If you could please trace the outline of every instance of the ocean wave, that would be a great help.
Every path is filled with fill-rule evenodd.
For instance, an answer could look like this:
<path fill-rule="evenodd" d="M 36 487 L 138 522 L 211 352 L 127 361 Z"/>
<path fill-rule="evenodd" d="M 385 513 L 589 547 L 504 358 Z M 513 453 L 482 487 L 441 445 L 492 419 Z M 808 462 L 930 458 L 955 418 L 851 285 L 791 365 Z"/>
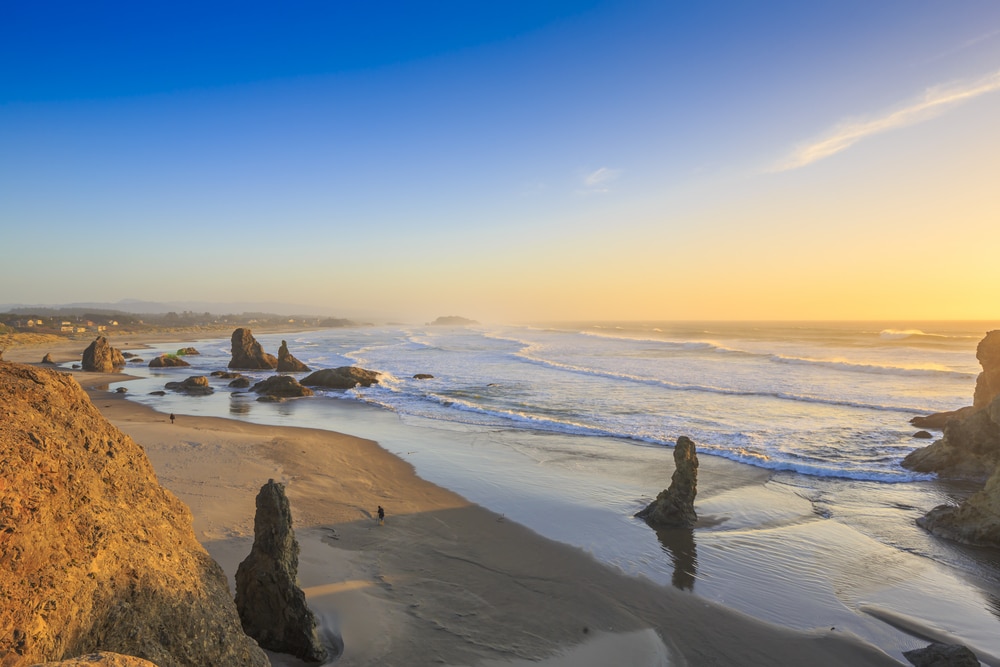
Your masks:
<path fill-rule="evenodd" d="M 788 392 L 761 390 L 751 390 L 717 387 L 706 385 L 676 383 L 665 380 L 576 366 L 529 356 L 519 353 L 518 357 L 527 362 L 588 376 L 633 382 L 678 391 L 698 392 L 737 396 L 770 398 L 798 402 L 883 411 L 890 411 L 916 415 L 932 413 L 937 410 L 926 407 L 887 405 L 843 399 L 795 394 Z"/>
<path fill-rule="evenodd" d="M 775 361 L 779 363 L 809 365 L 829 368 L 851 372 L 927 377 L 938 377 L 947 376 L 957 379 L 975 379 L 978 374 L 938 367 L 922 366 L 912 367 L 854 362 L 843 360 L 827 360 L 802 357 L 794 357 L 775 354 L 770 356 Z"/>

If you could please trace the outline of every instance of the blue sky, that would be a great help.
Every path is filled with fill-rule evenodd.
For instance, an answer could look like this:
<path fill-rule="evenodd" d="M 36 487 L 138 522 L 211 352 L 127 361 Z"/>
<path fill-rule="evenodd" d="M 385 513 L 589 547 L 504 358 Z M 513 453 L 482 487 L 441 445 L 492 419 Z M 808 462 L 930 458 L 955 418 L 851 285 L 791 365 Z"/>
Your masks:
<path fill-rule="evenodd" d="M 969 293 L 969 285 L 1000 285 L 1000 272 L 987 249 L 1000 247 L 1000 206 L 994 193 L 1000 161 L 1000 2 L 593 2 L 290 3 L 281 7 L 248 3 L 23 3 L 0 10 L 0 278 L 0 303 L 57 303 L 124 299 L 233 301 L 286 300 L 344 315 L 426 319 L 449 312 L 486 319 L 639 318 L 1000 318 L 986 292 Z"/>

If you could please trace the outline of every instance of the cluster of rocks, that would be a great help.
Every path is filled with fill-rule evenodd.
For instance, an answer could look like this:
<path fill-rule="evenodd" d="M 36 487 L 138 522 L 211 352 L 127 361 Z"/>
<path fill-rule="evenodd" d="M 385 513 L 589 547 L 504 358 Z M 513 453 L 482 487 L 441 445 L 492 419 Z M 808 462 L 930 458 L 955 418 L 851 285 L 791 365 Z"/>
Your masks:
<path fill-rule="evenodd" d="M 989 332 L 977 347 L 977 358 L 984 369 L 977 378 L 972 406 L 946 413 L 941 413 L 911 420 L 915 425 L 943 429 L 942 437 L 928 446 L 911 452 L 902 462 L 903 466 L 918 472 L 932 472 L 944 477 L 985 480 L 984 488 L 959 505 L 940 505 L 918 520 L 918 524 L 935 534 L 961 542 L 990 546 L 1000 546 L 1000 330 Z"/>

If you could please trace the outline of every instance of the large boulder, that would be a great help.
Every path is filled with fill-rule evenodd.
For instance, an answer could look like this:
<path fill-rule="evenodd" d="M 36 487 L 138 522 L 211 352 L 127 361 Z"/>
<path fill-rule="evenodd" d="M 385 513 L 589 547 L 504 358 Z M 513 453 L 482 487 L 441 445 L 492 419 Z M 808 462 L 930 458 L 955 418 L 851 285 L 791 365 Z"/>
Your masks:
<path fill-rule="evenodd" d="M 238 567 L 236 575 L 236 605 L 244 630 L 264 647 L 275 651 L 292 654 L 308 662 L 323 662 L 327 657 L 327 652 L 318 640 L 315 619 L 298 584 L 297 575 L 299 548 L 293 529 L 290 508 L 283 486 L 272 479 L 262 487 L 256 498 L 256 511 L 254 523 L 254 542 L 250 554 Z"/>
<path fill-rule="evenodd" d="M 634 516 L 643 519 L 654 529 L 684 527 L 693 527 L 697 520 L 694 504 L 696 494 L 698 461 L 694 442 L 685 436 L 679 436 L 673 452 L 675 468 L 669 487 L 660 493 L 654 501 Z"/>
<path fill-rule="evenodd" d="M 173 354 L 161 354 L 150 361 L 147 367 L 154 368 L 181 367 L 190 367 L 190 364 L 186 361 L 178 356 Z"/>
<path fill-rule="evenodd" d="M 251 391 L 262 395 L 283 398 L 310 396 L 315 395 L 312 390 L 300 384 L 294 377 L 285 375 L 275 375 L 267 378 L 253 385 Z"/>
<path fill-rule="evenodd" d="M 100 335 L 84 351 L 82 359 L 82 369 L 86 371 L 110 373 L 125 366 L 126 362 L 120 350 L 111 346 L 106 337 Z"/>
<path fill-rule="evenodd" d="M 946 644 L 935 642 L 926 647 L 903 652 L 903 656 L 915 667 L 980 667 L 980 662 L 974 653 L 967 646 L 956 644 Z"/>
<path fill-rule="evenodd" d="M 332 369 L 324 369 L 312 373 L 301 380 L 301 384 L 308 386 L 315 386 L 336 389 L 350 389 L 360 385 L 368 387 L 378 382 L 379 373 L 361 368 L 344 366 Z"/>
<path fill-rule="evenodd" d="M 286 341 L 282 340 L 279 350 L 277 361 L 277 370 L 280 372 L 307 372 L 311 370 L 308 366 L 292 355 L 289 351 Z"/>
<path fill-rule="evenodd" d="M 250 329 L 246 328 L 236 328 L 232 334 L 231 343 L 232 359 L 228 365 L 230 369 L 275 369 L 277 365 L 277 360 L 274 356 L 264 352 L 262 347 L 254 338 Z"/>
<path fill-rule="evenodd" d="M 48 369 L 0 362 L 0 588 L 0 653 L 4 667 L 22 667 L 105 651 L 142 658 L 162 667 L 200 667 L 206 665 L 269 666 L 267 655 L 242 631 L 223 571 L 196 540 L 188 508 L 159 484 L 143 449 L 104 418 L 72 377 Z"/>
<path fill-rule="evenodd" d="M 983 489 L 974 494 L 958 506 L 950 505 L 939 505 L 922 517 L 917 519 L 917 524 L 935 535 L 963 543 L 986 546 L 1000 547 L 1000 467 L 997 467 L 994 473 L 989 479 Z"/>
<path fill-rule="evenodd" d="M 214 389 L 209 384 L 208 378 L 204 376 L 192 376 L 180 382 L 169 382 L 165 384 L 165 388 L 191 395 L 208 395 L 214 393 Z"/>

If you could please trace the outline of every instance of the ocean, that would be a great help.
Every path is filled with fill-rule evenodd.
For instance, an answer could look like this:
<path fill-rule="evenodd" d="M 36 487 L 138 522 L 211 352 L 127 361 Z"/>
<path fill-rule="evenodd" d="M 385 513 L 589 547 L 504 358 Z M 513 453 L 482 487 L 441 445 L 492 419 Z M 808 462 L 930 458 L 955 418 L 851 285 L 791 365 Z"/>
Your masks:
<path fill-rule="evenodd" d="M 383 374 L 379 385 L 278 403 L 263 403 L 217 379 L 213 396 L 150 395 L 166 382 L 225 368 L 230 358 L 229 339 L 191 341 L 201 355 L 186 357 L 193 368 L 149 370 L 144 363 L 128 366 L 141 379 L 125 383 L 128 397 L 167 413 L 208 415 L 333 430 L 374 439 L 415 466 L 418 474 L 549 537 L 575 545 L 623 571 L 679 587 L 772 622 L 796 628 L 840 627 L 897 654 L 918 635 L 962 640 L 986 656 L 1000 656 L 1000 559 L 995 552 L 945 543 L 917 529 L 912 521 L 935 505 L 967 495 L 973 487 L 907 471 L 899 463 L 908 452 L 930 441 L 914 439 L 911 417 L 970 405 L 977 375 L 976 344 L 1000 322 L 871 323 L 581 322 L 457 327 L 396 325 L 257 335 L 265 350 L 274 354 L 284 338 L 293 354 L 315 369 L 354 364 Z M 681 434 L 695 440 L 701 460 L 698 512 L 709 520 L 687 536 L 659 537 L 631 515 L 669 484 L 672 445 Z M 139 352 L 145 358 L 182 347 L 174 343 Z"/>

